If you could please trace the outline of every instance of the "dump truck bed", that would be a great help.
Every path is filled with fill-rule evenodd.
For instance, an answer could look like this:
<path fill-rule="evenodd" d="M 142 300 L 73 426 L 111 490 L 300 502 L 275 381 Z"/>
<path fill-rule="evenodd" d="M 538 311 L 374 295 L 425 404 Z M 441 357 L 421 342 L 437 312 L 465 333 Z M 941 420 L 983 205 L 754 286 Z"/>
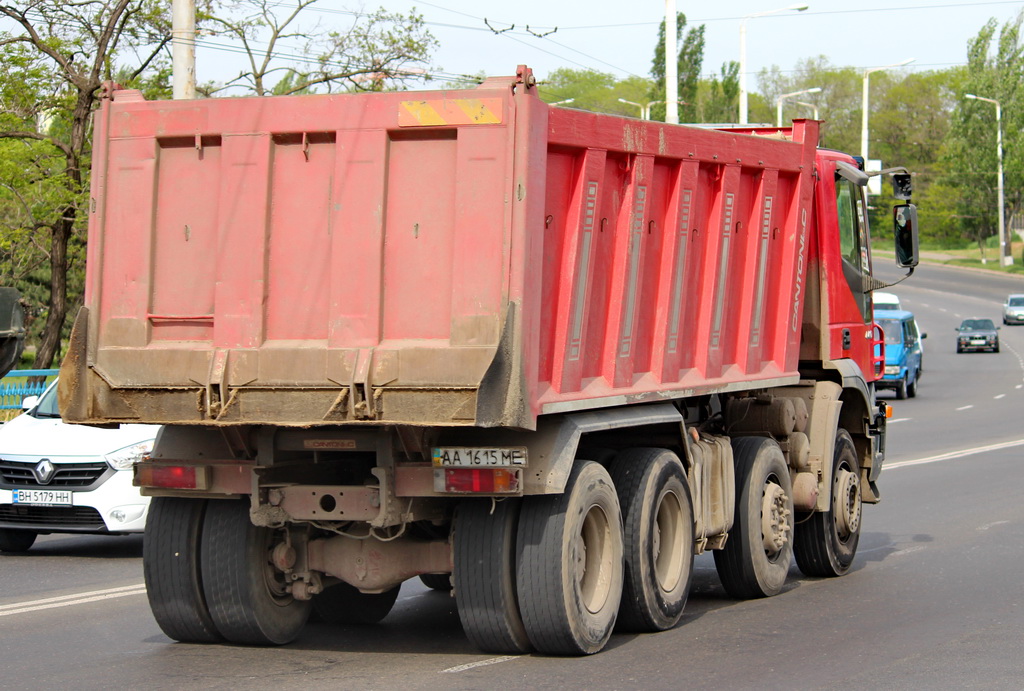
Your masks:
<path fill-rule="evenodd" d="M 112 91 L 97 116 L 85 302 L 61 376 L 63 410 L 71 420 L 190 424 L 394 424 L 534 427 L 538 415 L 795 382 L 817 122 L 797 122 L 786 138 L 759 137 L 548 107 L 535 95 L 527 69 L 515 79 L 491 80 L 474 90 L 147 102 L 135 91 Z"/>

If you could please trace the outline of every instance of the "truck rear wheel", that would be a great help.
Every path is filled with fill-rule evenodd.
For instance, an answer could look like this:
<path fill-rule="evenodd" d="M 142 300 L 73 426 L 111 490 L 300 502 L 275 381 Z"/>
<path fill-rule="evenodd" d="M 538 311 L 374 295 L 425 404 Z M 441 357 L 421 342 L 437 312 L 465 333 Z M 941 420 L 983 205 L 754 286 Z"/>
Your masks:
<path fill-rule="evenodd" d="M 486 652 L 502 654 L 521 654 L 532 649 L 521 617 L 516 587 L 515 553 L 518 522 L 521 500 L 511 499 L 495 502 L 485 499 L 466 499 L 457 508 L 454 531 L 454 589 L 458 611 L 466 635 L 473 644 Z"/>
<path fill-rule="evenodd" d="M 38 534 L 34 531 L 15 529 L 0 529 L 0 552 L 10 552 L 15 553 L 28 551 L 34 543 Z"/>
<path fill-rule="evenodd" d="M 862 498 L 858 463 L 854 444 L 847 430 L 840 429 L 836 437 L 833 465 L 831 499 L 829 511 L 798 516 L 795 537 L 796 562 L 802 573 L 812 577 L 833 577 L 845 574 L 852 564 L 858 545 L 861 526 Z"/>
<path fill-rule="evenodd" d="M 639 448 L 622 451 L 610 465 L 609 470 L 617 491 L 623 517 L 625 565 L 624 585 L 617 626 L 621 631 L 654 632 L 668 629 L 676 625 L 681 617 L 688 597 L 693 564 L 694 530 L 693 511 L 684 469 L 677 455 L 665 449 Z"/>
<path fill-rule="evenodd" d="M 203 586 L 212 619 L 223 637 L 233 643 L 260 645 L 278 645 L 290 642 L 299 634 L 309 615 L 310 603 L 294 599 L 286 588 L 285 576 L 271 563 L 271 551 L 275 542 L 275 531 L 253 525 L 249 519 L 248 502 L 235 500 L 211 500 L 208 505 L 203 530 L 201 565 Z"/>
<path fill-rule="evenodd" d="M 180 642 L 197 643 L 211 643 L 223 640 L 208 611 L 202 584 L 200 564 L 200 544 L 203 522 L 207 504 L 207 500 L 158 497 L 152 500 L 149 507 L 143 546 L 143 568 L 147 594 L 153 615 L 161 629 L 169 637 Z"/>
<path fill-rule="evenodd" d="M 612 633 L 621 597 L 623 580 L 623 543 L 619 502 L 611 478 L 603 467 L 593 461 L 577 461 L 569 477 L 563 494 L 526 497 L 523 503 L 519 524 L 516 570 L 518 595 L 524 624 L 530 640 L 538 651 L 548 654 L 575 655 L 597 653 L 606 645 Z"/>
<path fill-rule="evenodd" d="M 396 602 L 401 586 L 396 586 L 381 593 L 363 593 L 350 584 L 342 582 L 329 586 L 313 598 L 312 603 L 313 612 L 325 623 L 337 625 L 364 624 L 376 624 L 388 615 Z"/>
<path fill-rule="evenodd" d="M 738 600 L 771 596 L 780 592 L 785 582 L 793 554 L 792 527 L 793 505 L 790 475 L 782 451 L 774 440 L 762 437 L 737 437 L 732 440 L 736 473 L 736 500 L 734 524 L 724 548 L 714 552 L 716 568 L 727 593 Z"/>

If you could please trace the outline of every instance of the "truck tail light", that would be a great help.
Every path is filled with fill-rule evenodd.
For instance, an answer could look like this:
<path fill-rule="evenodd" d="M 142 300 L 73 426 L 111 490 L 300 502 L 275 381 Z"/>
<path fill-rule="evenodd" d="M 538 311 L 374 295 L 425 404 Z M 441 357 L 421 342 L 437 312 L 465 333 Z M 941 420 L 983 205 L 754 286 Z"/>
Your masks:
<path fill-rule="evenodd" d="M 444 483 L 443 492 L 459 493 L 505 494 L 518 493 L 519 489 L 519 470 L 510 468 L 445 468 L 443 472 Z"/>
<path fill-rule="evenodd" d="M 135 466 L 134 485 L 141 487 L 167 489 L 180 489 L 203 490 L 208 488 L 208 476 L 206 467 L 139 464 Z"/>

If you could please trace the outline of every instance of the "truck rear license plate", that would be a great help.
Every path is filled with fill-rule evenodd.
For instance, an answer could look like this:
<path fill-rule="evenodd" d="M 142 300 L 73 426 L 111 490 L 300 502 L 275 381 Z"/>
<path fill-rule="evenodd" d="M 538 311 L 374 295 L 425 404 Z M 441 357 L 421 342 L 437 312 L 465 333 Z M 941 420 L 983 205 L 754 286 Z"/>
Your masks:
<path fill-rule="evenodd" d="M 72 492 L 67 490 L 18 489 L 13 491 L 13 503 L 18 504 L 28 504 L 58 506 L 68 506 L 72 505 Z"/>
<path fill-rule="evenodd" d="M 434 447 L 432 451 L 432 466 L 437 467 L 527 467 L 527 447 Z"/>

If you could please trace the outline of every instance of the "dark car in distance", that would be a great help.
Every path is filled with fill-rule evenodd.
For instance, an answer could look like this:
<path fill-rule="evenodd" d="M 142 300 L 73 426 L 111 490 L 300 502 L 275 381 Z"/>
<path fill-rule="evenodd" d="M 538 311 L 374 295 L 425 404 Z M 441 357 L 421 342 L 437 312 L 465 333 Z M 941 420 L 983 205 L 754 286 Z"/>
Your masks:
<path fill-rule="evenodd" d="M 975 318 L 963 319 L 957 330 L 957 353 L 976 351 L 984 351 L 999 352 L 999 341 L 998 328 L 991 319 Z"/>

